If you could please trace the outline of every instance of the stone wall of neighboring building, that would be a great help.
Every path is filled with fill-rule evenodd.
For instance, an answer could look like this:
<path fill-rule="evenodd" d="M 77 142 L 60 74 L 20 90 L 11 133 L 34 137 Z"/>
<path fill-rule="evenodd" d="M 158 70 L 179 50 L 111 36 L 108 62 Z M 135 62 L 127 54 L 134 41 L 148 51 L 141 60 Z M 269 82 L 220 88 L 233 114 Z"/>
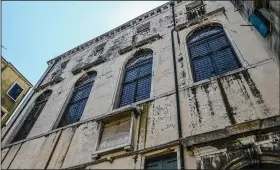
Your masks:
<path fill-rule="evenodd" d="M 66 168 L 115 169 L 121 168 L 132 169 L 140 169 L 157 167 L 195 169 L 223 169 L 261 166 L 266 167 L 276 167 L 280 165 L 279 144 L 280 138 L 279 129 L 280 125 L 279 106 L 279 69 L 253 31 L 248 27 L 241 26 L 247 23 L 235 9 L 232 3 L 228 1 L 196 1 L 178 1 L 167 3 L 132 20 L 49 61 L 49 67 L 36 86 L 25 105 L 12 120 L 12 125 L 5 129 L 2 140 L 2 168 L 7 169 L 33 168 L 40 169 Z M 198 81 L 196 75 L 203 74 L 195 69 L 193 57 L 204 57 L 194 56 L 193 47 L 200 37 L 211 34 L 205 30 L 212 27 L 217 28 L 219 35 L 223 35 L 229 44 L 221 49 L 230 48 L 236 59 L 228 63 L 223 69 L 228 69 L 235 60 L 238 64 L 238 68 Z M 149 97 L 122 107 L 119 107 L 122 88 L 126 82 L 124 73 L 132 68 L 126 68 L 132 61 L 136 63 L 145 59 L 133 60 L 136 55 L 146 52 L 152 52 L 152 60 L 150 92 Z M 96 75 L 82 115 L 79 121 L 65 126 L 60 126 L 60 122 L 70 103 L 78 82 L 87 75 Z M 15 137 L 39 98 L 47 92 L 51 92 L 39 116 L 25 139 L 14 142 Z M 223 54 L 217 62 L 225 62 L 227 55 Z M 195 36 L 198 30 L 206 31 Z M 190 43 L 190 38 L 194 38 L 194 42 Z M 215 55 L 215 51 L 208 55 Z M 207 65 L 204 70 L 208 71 Z"/>
<path fill-rule="evenodd" d="M 5 124 L 6 122 L 12 114 L 13 112 L 21 101 L 32 86 L 32 84 L 14 67 L 11 63 L 7 61 L 2 57 L 1 58 L 1 129 Z M 14 87 L 15 88 L 18 87 L 20 91 L 19 93 L 11 96 L 11 90 L 12 92 Z"/>

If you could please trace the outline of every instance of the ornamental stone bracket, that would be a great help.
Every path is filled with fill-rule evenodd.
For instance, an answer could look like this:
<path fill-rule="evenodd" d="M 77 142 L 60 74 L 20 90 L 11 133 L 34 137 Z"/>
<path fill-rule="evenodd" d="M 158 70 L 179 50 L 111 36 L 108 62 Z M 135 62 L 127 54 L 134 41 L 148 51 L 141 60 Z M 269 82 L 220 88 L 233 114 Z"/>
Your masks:
<path fill-rule="evenodd" d="M 223 13 L 225 12 L 225 8 L 223 7 L 216 9 L 201 16 L 195 18 L 191 20 L 188 20 L 188 21 L 177 25 L 176 28 L 179 31 L 183 29 L 187 28 L 193 25 L 197 24 L 203 20 L 205 20 L 218 14 Z"/>
<path fill-rule="evenodd" d="M 90 68 L 98 65 L 106 61 L 106 58 L 103 56 L 101 55 L 97 57 L 97 59 L 91 62 L 86 63 L 84 62 L 80 62 L 75 65 L 72 69 L 71 71 L 73 75 L 75 75 L 79 73 L 83 70 L 86 70 Z"/>
<path fill-rule="evenodd" d="M 134 49 L 135 48 L 141 47 L 142 46 L 151 42 L 153 42 L 157 40 L 162 38 L 163 37 L 158 34 L 155 35 L 151 36 L 134 44 L 128 46 L 123 48 L 118 51 L 120 55 L 121 55 Z"/>
<path fill-rule="evenodd" d="M 37 92 L 42 89 L 43 89 L 48 86 L 56 84 L 62 81 L 63 81 L 64 78 L 62 78 L 62 72 L 58 73 L 56 73 L 58 74 L 54 76 L 51 80 L 51 81 L 48 82 L 42 85 L 41 85 L 35 89 L 34 88 L 35 92 Z"/>
<path fill-rule="evenodd" d="M 78 62 L 72 69 L 71 71 L 73 75 L 75 75 L 81 72 L 84 65 L 84 62 Z"/>
<path fill-rule="evenodd" d="M 101 56 L 98 56 L 96 60 L 92 61 L 93 62 L 85 63 L 85 65 L 83 66 L 83 70 L 86 70 L 94 66 L 96 66 L 106 61 L 106 59 L 103 55 L 99 55 Z"/>

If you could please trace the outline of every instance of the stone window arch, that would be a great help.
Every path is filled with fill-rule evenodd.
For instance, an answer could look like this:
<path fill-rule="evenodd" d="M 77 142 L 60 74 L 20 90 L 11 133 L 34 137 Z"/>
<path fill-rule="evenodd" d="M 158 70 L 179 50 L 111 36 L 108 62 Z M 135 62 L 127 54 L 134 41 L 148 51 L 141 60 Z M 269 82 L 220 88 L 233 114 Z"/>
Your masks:
<path fill-rule="evenodd" d="M 145 49 L 147 50 L 141 50 L 135 53 L 133 58 L 129 60 L 125 66 L 124 75 L 124 77 L 121 86 L 121 93 L 119 102 L 118 106 L 120 107 L 131 104 L 135 102 L 150 98 L 151 87 L 152 73 L 153 55 L 153 51 L 149 49 Z"/>
<path fill-rule="evenodd" d="M 213 77 L 236 69 L 242 67 L 231 44 L 221 25 L 217 24 L 212 25 L 202 26 L 195 30 L 189 38 L 187 38 L 187 43 L 189 55 L 193 76 L 194 82 L 198 81 Z"/>
<path fill-rule="evenodd" d="M 26 139 L 31 130 L 38 118 L 43 109 L 49 98 L 52 93 L 52 90 L 47 90 L 41 94 L 35 101 L 34 105 L 29 113 L 27 117 L 24 121 L 20 129 L 17 134 L 13 140 L 13 142 L 16 142 L 21 140 Z"/>
<path fill-rule="evenodd" d="M 79 121 L 82 115 L 92 89 L 92 87 L 96 77 L 96 72 L 88 72 L 87 74 L 83 76 L 77 81 L 75 85 L 74 90 L 65 111 L 62 116 L 59 123 L 59 127 L 62 127 Z"/>

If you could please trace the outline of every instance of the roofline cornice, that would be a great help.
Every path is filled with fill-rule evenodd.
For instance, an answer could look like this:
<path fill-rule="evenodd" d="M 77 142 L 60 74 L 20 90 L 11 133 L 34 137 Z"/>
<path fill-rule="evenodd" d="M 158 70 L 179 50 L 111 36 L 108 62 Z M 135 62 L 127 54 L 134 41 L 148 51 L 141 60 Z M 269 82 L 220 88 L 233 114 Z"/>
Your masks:
<path fill-rule="evenodd" d="M 62 54 L 48 61 L 47 62 L 48 65 L 52 63 L 56 60 L 59 60 L 77 52 L 86 48 L 93 44 L 101 43 L 103 42 L 109 37 L 125 30 L 128 28 L 133 27 L 133 26 L 146 21 L 147 20 L 154 14 L 156 15 L 170 8 L 170 4 L 173 3 L 176 5 L 177 4 L 185 1 L 170 1 L 149 11 L 127 22 L 109 31 L 105 32 L 105 33 L 86 42 L 73 48 Z"/>

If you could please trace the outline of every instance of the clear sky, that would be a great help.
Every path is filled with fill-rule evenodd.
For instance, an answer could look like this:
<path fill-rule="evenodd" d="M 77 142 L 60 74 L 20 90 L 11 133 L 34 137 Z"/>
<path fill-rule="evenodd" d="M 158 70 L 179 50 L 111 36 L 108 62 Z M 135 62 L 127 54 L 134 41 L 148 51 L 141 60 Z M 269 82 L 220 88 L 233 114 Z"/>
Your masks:
<path fill-rule="evenodd" d="M 11 62 L 34 86 L 47 68 L 47 61 L 77 46 L 114 28 L 150 10 L 167 2 L 168 1 L 87 1 L 83 2 L 71 1 L 64 1 L 56 2 L 52 1 L 26 2 L 12 2 L 2 1 L 2 44 L 7 50 L 2 47 L 2 55 L 10 62 Z"/>

